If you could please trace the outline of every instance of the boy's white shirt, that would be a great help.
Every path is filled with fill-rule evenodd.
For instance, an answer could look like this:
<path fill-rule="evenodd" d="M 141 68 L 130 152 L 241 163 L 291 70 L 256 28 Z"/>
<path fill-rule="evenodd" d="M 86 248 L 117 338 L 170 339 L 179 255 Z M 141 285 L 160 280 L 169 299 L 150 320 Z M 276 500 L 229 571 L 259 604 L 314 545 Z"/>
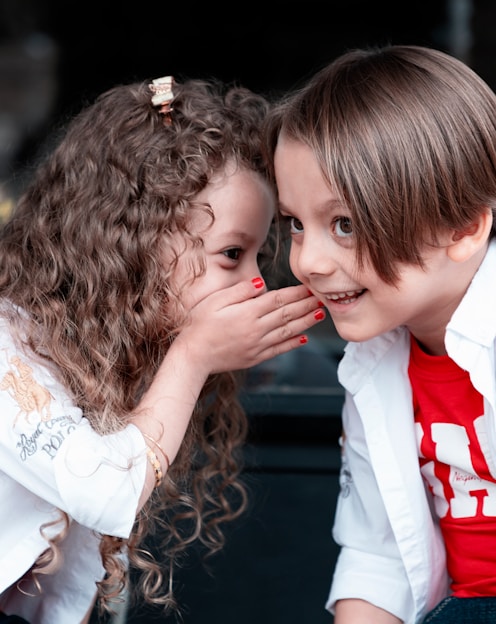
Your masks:
<path fill-rule="evenodd" d="M 103 578 L 104 572 L 98 551 L 98 540 L 94 532 L 125 538 L 131 533 L 146 474 L 146 443 L 138 428 L 130 424 L 120 432 L 107 436 L 98 436 L 47 367 L 15 348 L 5 321 L 0 321 L 0 501 L 0 611 L 19 615 L 36 624 L 64 624 L 81 621 L 90 607 L 97 588 L 95 583 Z M 71 520 L 68 537 L 63 544 L 64 566 L 57 574 L 40 576 L 44 591 L 42 596 L 31 598 L 15 590 L 16 581 L 28 570 L 48 546 L 39 529 L 60 516 L 59 509 L 66 511 Z M 58 532 L 60 524 L 53 529 L 46 528 L 47 534 Z"/>
<path fill-rule="evenodd" d="M 408 369 L 410 346 L 409 332 L 403 327 L 363 343 L 348 343 L 338 370 L 339 380 L 346 391 L 342 417 L 345 434 L 340 482 L 341 487 L 333 529 L 333 538 L 342 546 L 336 566 L 326 607 L 332 613 L 336 601 L 345 598 L 360 598 L 391 612 L 407 624 L 418 624 L 429 610 L 449 593 L 444 548 L 437 521 L 433 515 L 420 472 Z M 493 241 L 469 288 L 447 327 L 445 342 L 448 354 L 462 368 L 469 371 L 473 385 L 484 397 L 489 447 L 485 451 L 490 467 L 496 467 L 496 382 L 495 359 L 496 325 L 496 241 Z"/>

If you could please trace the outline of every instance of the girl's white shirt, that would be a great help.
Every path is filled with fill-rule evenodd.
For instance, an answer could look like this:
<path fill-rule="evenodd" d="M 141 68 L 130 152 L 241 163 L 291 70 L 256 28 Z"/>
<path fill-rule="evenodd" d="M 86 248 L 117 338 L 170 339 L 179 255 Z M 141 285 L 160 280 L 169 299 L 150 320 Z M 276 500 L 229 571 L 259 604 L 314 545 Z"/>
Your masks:
<path fill-rule="evenodd" d="M 17 614 L 36 624 L 64 624 L 80 622 L 90 607 L 96 591 L 95 583 L 103 578 L 104 572 L 98 550 L 98 539 L 95 532 L 127 539 L 133 526 L 146 474 L 146 443 L 139 429 L 132 424 L 116 434 L 104 436 L 98 435 L 48 368 L 14 345 L 7 322 L 0 320 L 0 501 L 0 611 Z M 43 595 L 31 597 L 22 592 L 38 594 L 34 588 L 23 585 L 17 590 L 16 583 L 48 546 L 41 529 L 51 536 L 60 531 L 60 508 L 69 515 L 71 522 L 67 539 L 62 544 L 64 565 L 55 575 L 42 575 Z"/>
<path fill-rule="evenodd" d="M 443 541 L 420 472 L 410 384 L 408 377 L 410 338 L 406 327 L 398 329 L 363 343 L 348 343 L 338 371 L 339 380 L 346 392 L 343 413 L 342 465 L 340 476 L 340 488 L 332 536 L 341 547 L 326 607 L 332 613 L 337 599 L 360 598 L 390 612 L 407 624 L 418 624 L 429 610 L 449 593 Z M 493 240 L 469 288 L 447 327 L 445 341 L 448 354 L 461 367 L 469 371 L 474 387 L 483 395 L 488 443 L 485 450 L 489 466 L 496 466 L 496 381 L 495 358 L 496 334 L 496 242 Z"/>

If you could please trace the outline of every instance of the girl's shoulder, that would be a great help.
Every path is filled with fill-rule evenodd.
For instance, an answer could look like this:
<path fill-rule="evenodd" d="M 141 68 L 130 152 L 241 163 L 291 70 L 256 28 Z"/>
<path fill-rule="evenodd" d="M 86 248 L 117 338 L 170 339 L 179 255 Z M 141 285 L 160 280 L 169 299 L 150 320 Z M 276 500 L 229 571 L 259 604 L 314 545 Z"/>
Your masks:
<path fill-rule="evenodd" d="M 23 331 L 23 319 L 26 313 L 21 310 L 15 309 L 4 302 L 0 302 L 0 391 L 7 389 L 20 388 L 27 390 L 38 385 L 50 387 L 51 391 L 55 390 L 55 386 L 60 386 L 55 392 L 60 395 L 66 395 L 65 390 L 58 384 L 53 368 L 48 361 L 33 352 L 23 339 L 25 335 Z M 11 316 L 14 309 L 16 316 Z"/>

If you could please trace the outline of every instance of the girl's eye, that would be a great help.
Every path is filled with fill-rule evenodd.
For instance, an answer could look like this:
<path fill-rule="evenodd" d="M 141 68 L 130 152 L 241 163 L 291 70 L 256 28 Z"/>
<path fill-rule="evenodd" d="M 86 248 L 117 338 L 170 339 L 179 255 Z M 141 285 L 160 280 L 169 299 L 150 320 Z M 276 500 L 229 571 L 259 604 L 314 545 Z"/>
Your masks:
<path fill-rule="evenodd" d="M 333 222 L 335 235 L 343 238 L 352 236 L 353 232 L 352 222 L 349 217 L 337 217 Z"/>
<path fill-rule="evenodd" d="M 239 260 L 240 256 L 242 252 L 242 249 L 238 247 L 234 247 L 224 250 L 222 253 L 228 258 L 234 261 Z"/>

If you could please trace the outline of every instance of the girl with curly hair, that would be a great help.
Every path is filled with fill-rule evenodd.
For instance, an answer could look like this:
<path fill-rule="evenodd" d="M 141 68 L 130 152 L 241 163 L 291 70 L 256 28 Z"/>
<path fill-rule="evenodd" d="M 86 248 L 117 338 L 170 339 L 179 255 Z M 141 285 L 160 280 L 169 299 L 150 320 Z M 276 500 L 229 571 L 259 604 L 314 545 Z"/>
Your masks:
<path fill-rule="evenodd" d="M 110 611 L 133 573 L 133 586 L 150 603 L 174 609 L 173 568 L 188 545 L 198 539 L 211 554 L 224 546 L 223 523 L 235 519 L 246 507 L 246 493 L 240 477 L 240 450 L 247 433 L 247 418 L 237 397 L 241 371 L 306 343 L 305 331 L 324 317 L 317 299 L 302 285 L 268 291 L 258 263 L 269 240 L 276 199 L 262 160 L 260 128 L 270 106 L 265 98 L 242 87 L 211 80 L 187 80 L 178 84 L 170 77 L 154 81 L 118 86 L 103 94 L 73 119 L 50 155 L 41 163 L 0 235 L 0 489 L 0 611 L 39 624 L 87 622 L 97 593 L 102 613 Z M 145 541 L 150 535 L 158 545 L 154 555 Z"/>

